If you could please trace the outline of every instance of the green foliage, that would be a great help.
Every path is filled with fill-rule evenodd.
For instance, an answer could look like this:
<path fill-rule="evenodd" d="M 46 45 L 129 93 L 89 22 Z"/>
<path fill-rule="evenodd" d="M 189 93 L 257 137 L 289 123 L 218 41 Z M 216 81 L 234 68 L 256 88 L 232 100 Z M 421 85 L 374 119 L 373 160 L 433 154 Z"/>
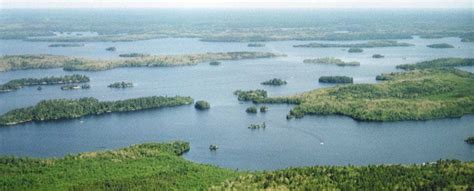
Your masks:
<path fill-rule="evenodd" d="M 109 47 L 104 50 L 109 51 L 113 51 L 111 52 L 116 51 L 116 47 Z"/>
<path fill-rule="evenodd" d="M 388 40 L 378 40 L 376 41 L 369 41 L 365 43 L 347 44 L 337 44 L 317 43 L 312 43 L 299 45 L 295 45 L 292 47 L 318 48 L 352 48 L 367 48 L 388 47 L 401 47 L 414 46 L 413 44 L 407 43 L 400 43 L 396 41 Z"/>
<path fill-rule="evenodd" d="M 474 186 L 474 166 L 472 162 L 464 163 L 454 160 L 441 161 L 441 160 L 433 163 L 417 165 L 380 165 L 358 166 L 320 166 L 297 168 L 290 168 L 281 170 L 266 172 L 258 172 L 240 176 L 234 179 L 228 180 L 218 185 L 212 187 L 211 190 L 388 190 L 471 190 Z"/>
<path fill-rule="evenodd" d="M 64 63 L 70 61 L 71 58 L 64 56 L 58 56 L 42 54 L 43 55 L 12 55 L 0 56 L 0 72 L 5 71 L 17 70 L 38 69 L 45 69 L 63 67 Z"/>
<path fill-rule="evenodd" d="M 115 82 L 107 86 L 110 88 L 129 88 L 134 86 L 132 82 L 127 82 L 121 81 L 123 82 Z"/>
<path fill-rule="evenodd" d="M 268 80 L 260 83 L 263 85 L 267 85 L 276 86 L 286 85 L 287 83 L 286 81 L 281 79 L 276 78 L 269 80 Z"/>
<path fill-rule="evenodd" d="M 201 100 L 199 101 L 197 101 L 194 106 L 196 109 L 201 110 L 206 110 L 210 109 L 210 104 L 208 102 Z"/>
<path fill-rule="evenodd" d="M 258 99 L 262 99 L 267 97 L 267 92 L 264 90 L 259 89 L 255 90 L 251 90 L 247 91 L 238 90 L 234 91 L 234 95 L 237 95 L 239 101 L 253 101 Z"/>
<path fill-rule="evenodd" d="M 464 115 L 474 113 L 474 74 L 456 69 L 430 69 L 428 70 L 416 70 L 408 72 L 385 74 L 390 80 L 377 84 L 355 84 L 315 90 L 294 96 L 286 97 L 267 98 L 259 100 L 260 103 L 278 103 L 283 99 L 292 100 L 298 105 L 290 111 L 288 118 L 294 117 L 298 118 L 308 114 L 321 115 L 327 115 L 336 114 L 349 116 L 357 120 L 370 121 L 390 121 L 413 120 L 423 120 L 452 117 L 460 117 Z"/>
<path fill-rule="evenodd" d="M 359 53 L 363 52 L 363 49 L 359 48 L 351 48 L 347 51 L 350 53 Z"/>
<path fill-rule="evenodd" d="M 353 83 L 353 79 L 352 77 L 344 76 L 322 76 L 319 78 L 319 82 L 322 83 Z"/>
<path fill-rule="evenodd" d="M 469 137 L 464 141 L 469 144 L 474 144 L 474 136 L 470 137 Z"/>
<path fill-rule="evenodd" d="M 252 130 L 257 129 L 265 129 L 266 127 L 266 123 L 264 122 L 261 124 L 250 124 L 248 127 L 248 129 L 254 129 Z"/>
<path fill-rule="evenodd" d="M 216 66 L 221 64 L 221 62 L 217 61 L 211 61 L 209 64 L 209 65 Z"/>
<path fill-rule="evenodd" d="M 147 143 L 110 151 L 84 153 L 76 155 L 69 155 L 63 158 L 55 159 L 39 159 L 8 157 L 0 157 L 0 190 L 204 190 L 213 185 L 241 174 L 237 172 L 208 165 L 199 164 L 188 161 L 179 156 L 190 149 L 189 143 L 177 141 L 166 143 Z"/>
<path fill-rule="evenodd" d="M 262 112 L 263 113 L 268 111 L 268 107 L 264 105 L 260 107 L 260 112 Z"/>
<path fill-rule="evenodd" d="M 67 84 L 78 83 L 89 82 L 90 80 L 87 76 L 75 74 L 73 75 L 67 75 L 58 77 L 52 76 L 53 77 L 35 78 L 24 78 L 20 79 L 12 80 L 4 84 L 0 85 L 0 93 L 5 92 L 13 91 L 24 87 L 25 86 L 49 85 Z"/>
<path fill-rule="evenodd" d="M 397 65 L 396 67 L 397 69 L 412 70 L 417 69 L 438 68 L 446 68 L 464 66 L 474 66 L 474 58 L 441 58 L 433 60 L 420 62 L 415 64 L 407 64 Z"/>
<path fill-rule="evenodd" d="M 249 113 L 253 113 L 254 114 L 258 112 L 256 111 L 258 111 L 256 106 L 253 106 L 246 108 L 246 112 Z"/>
<path fill-rule="evenodd" d="M 437 44 L 433 44 L 427 45 L 427 47 L 432 48 L 454 48 L 454 46 L 446 43 L 441 43 Z"/>
<path fill-rule="evenodd" d="M 302 62 L 306 63 L 321 64 L 330 64 L 340 66 L 360 66 L 360 63 L 355 61 L 349 62 L 345 62 L 340 59 L 339 59 L 332 57 L 322 57 L 324 58 L 310 59 L 306 59 Z"/>
<path fill-rule="evenodd" d="M 181 97 L 179 96 L 171 97 L 153 96 L 151 97 L 146 97 L 114 101 L 108 101 L 100 102 L 94 98 L 83 98 L 74 100 L 72 99 L 63 99 L 45 100 L 40 102 L 33 107 L 30 107 L 12 110 L 0 116 L 0 125 L 12 125 L 32 121 L 42 121 L 77 118 L 89 115 L 97 115 L 114 112 L 124 112 L 159 108 L 166 107 L 170 107 L 189 104 L 193 103 L 193 99 L 189 97 Z"/>

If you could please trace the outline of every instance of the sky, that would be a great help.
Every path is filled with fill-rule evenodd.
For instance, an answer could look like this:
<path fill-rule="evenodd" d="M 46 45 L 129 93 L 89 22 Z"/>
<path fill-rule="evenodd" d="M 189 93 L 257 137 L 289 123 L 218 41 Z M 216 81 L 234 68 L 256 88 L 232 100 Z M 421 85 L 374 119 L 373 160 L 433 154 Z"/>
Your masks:
<path fill-rule="evenodd" d="M 172 1 L 164 0 L 0 0 L 0 8 L 4 9 L 19 8 L 465 8 L 474 10 L 474 0 L 176 0 Z"/>

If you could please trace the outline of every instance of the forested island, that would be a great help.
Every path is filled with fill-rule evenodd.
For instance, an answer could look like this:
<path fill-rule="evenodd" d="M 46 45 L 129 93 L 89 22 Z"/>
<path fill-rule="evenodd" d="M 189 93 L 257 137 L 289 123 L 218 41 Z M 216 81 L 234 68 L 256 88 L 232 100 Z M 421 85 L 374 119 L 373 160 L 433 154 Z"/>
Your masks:
<path fill-rule="evenodd" d="M 319 166 L 292 168 L 270 171 L 243 172 L 204 164 L 195 163 L 184 159 L 180 156 L 191 149 L 189 143 L 180 141 L 164 143 L 149 143 L 133 145 L 129 147 L 106 151 L 82 153 L 59 158 L 52 158 L 42 159 L 36 158 L 1 156 L 0 161 L 0 184 L 4 190 L 101 190 L 105 189 L 116 190 L 266 190 L 391 190 L 469 190 L 473 188 L 474 176 L 474 163 L 451 160 L 441 160 L 434 162 L 415 165 L 402 165 L 336 166 Z"/>
<path fill-rule="evenodd" d="M 89 82 L 90 80 L 87 76 L 75 74 L 73 75 L 68 75 L 56 77 L 54 76 L 50 77 L 38 78 L 25 78 L 12 80 L 4 84 L 0 84 L 0 93 L 5 92 L 13 91 L 22 88 L 26 86 L 49 85 L 56 85 L 65 84 L 80 83 Z"/>
<path fill-rule="evenodd" d="M 48 47 L 82 47 L 85 45 L 83 44 L 52 44 L 48 45 Z"/>
<path fill-rule="evenodd" d="M 196 109 L 201 110 L 206 110 L 210 109 L 210 105 L 207 101 L 201 100 L 199 101 L 197 101 L 194 106 Z"/>
<path fill-rule="evenodd" d="M 77 118 L 89 115 L 97 115 L 115 112 L 124 112 L 169 107 L 192 104 L 194 100 L 190 97 L 184 97 L 178 96 L 172 97 L 152 96 L 150 97 L 145 97 L 122 100 L 114 101 L 100 101 L 94 98 L 68 99 L 62 99 L 44 100 L 35 105 L 35 106 L 17 109 L 12 110 L 0 116 L 0 125 L 5 126 L 18 124 L 33 121 L 39 122 L 40 121 L 46 121 L 62 119 L 70 119 Z"/>
<path fill-rule="evenodd" d="M 322 76 L 319 78 L 319 82 L 322 83 L 353 83 L 353 79 L 352 77 L 344 76 Z"/>
<path fill-rule="evenodd" d="M 380 54 L 374 54 L 373 53 L 372 58 L 383 58 L 386 57 Z"/>
<path fill-rule="evenodd" d="M 107 86 L 110 88 L 130 88 L 134 86 L 132 82 L 127 82 L 121 81 L 123 82 L 115 82 Z"/>
<path fill-rule="evenodd" d="M 257 112 L 258 111 L 256 106 L 251 106 L 245 109 L 247 110 L 245 110 L 247 113 L 256 114 Z"/>
<path fill-rule="evenodd" d="M 469 137 L 464 141 L 467 143 L 472 145 L 473 143 L 474 145 L 474 135 L 473 137 Z"/>
<path fill-rule="evenodd" d="M 314 48 L 368 48 L 389 47 L 403 47 L 414 46 L 413 44 L 407 43 L 401 43 L 396 41 L 388 40 L 379 40 L 375 41 L 369 41 L 365 43 L 344 44 L 340 44 L 322 43 L 313 43 L 297 45 L 293 45 L 293 47 Z"/>
<path fill-rule="evenodd" d="M 278 78 L 273 78 L 275 79 L 271 79 L 260 83 L 263 85 L 277 86 L 286 85 L 287 83 L 286 81 Z"/>
<path fill-rule="evenodd" d="M 427 47 L 432 48 L 442 48 L 440 49 L 447 48 L 454 48 L 454 46 L 446 43 L 440 43 L 438 44 L 433 44 L 427 45 Z"/>
<path fill-rule="evenodd" d="M 319 64 L 327 64 L 341 66 L 360 66 L 360 62 L 354 61 L 349 62 L 345 62 L 340 59 L 332 57 L 322 57 L 324 58 L 308 59 L 303 60 L 304 63 Z"/>
<path fill-rule="evenodd" d="M 119 57 L 133 57 L 131 58 L 136 57 L 145 57 L 150 56 L 149 54 L 137 53 L 129 53 L 125 54 L 119 54 Z"/>
<path fill-rule="evenodd" d="M 109 47 L 104 50 L 109 51 L 113 52 L 116 51 L 116 47 Z"/>
<path fill-rule="evenodd" d="M 239 90 L 234 91 L 234 95 L 237 95 L 239 101 L 252 101 L 259 98 L 266 98 L 267 96 L 267 92 L 264 90 L 259 89 L 255 90 L 251 90 L 247 91 Z"/>
<path fill-rule="evenodd" d="M 86 84 L 82 84 L 84 85 L 69 85 L 61 86 L 61 90 L 66 90 L 64 91 L 71 90 L 87 89 L 90 89 L 90 85 Z"/>
<path fill-rule="evenodd" d="M 259 43 L 250 43 L 246 46 L 251 47 L 265 47 L 265 44 Z"/>
<path fill-rule="evenodd" d="M 289 118 L 295 117 L 299 118 L 305 115 L 329 115 L 336 114 L 349 116 L 356 120 L 367 121 L 391 121 L 414 120 L 422 120 L 457 117 L 474 113 L 474 74 L 464 71 L 452 68 L 436 68 L 435 64 L 431 69 L 415 70 L 406 72 L 386 74 L 382 76 L 387 80 L 378 84 L 357 84 L 328 88 L 323 88 L 300 94 L 294 96 L 270 98 L 265 95 L 246 98 L 258 103 L 293 103 L 298 105 L 290 111 Z"/>
<path fill-rule="evenodd" d="M 363 49 L 359 48 L 349 48 L 348 51 L 348 53 L 359 53 L 363 52 Z"/>
<path fill-rule="evenodd" d="M 218 52 L 216 53 L 190 54 L 178 55 L 166 55 L 131 57 L 121 60 L 99 60 L 61 56 L 45 55 L 24 55 L 0 56 L 0 71 L 32 69 L 62 68 L 67 71 L 74 71 L 78 70 L 91 71 L 96 71 L 105 70 L 122 67 L 160 67 L 183 66 L 195 65 L 199 63 L 222 60 L 236 60 L 249 59 L 270 58 L 284 56 L 284 54 L 276 54 L 268 52 Z"/>
<path fill-rule="evenodd" d="M 209 61 L 209 65 L 214 66 L 220 65 L 222 63 L 218 61 L 211 61 L 210 63 Z"/>

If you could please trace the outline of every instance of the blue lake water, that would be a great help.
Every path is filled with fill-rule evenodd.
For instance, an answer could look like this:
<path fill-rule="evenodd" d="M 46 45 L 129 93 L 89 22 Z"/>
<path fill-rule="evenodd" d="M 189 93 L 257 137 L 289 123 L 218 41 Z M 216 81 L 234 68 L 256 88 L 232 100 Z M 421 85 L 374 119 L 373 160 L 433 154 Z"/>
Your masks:
<path fill-rule="evenodd" d="M 184 157 L 193 161 L 237 169 L 274 169 L 292 166 L 397 163 L 417 163 L 445 159 L 474 160 L 474 147 L 463 142 L 465 138 L 474 134 L 474 116 L 470 115 L 457 119 L 381 123 L 369 122 L 358 122 L 343 116 L 307 116 L 301 119 L 287 121 L 285 117 L 292 105 L 270 105 L 267 114 L 245 114 L 245 108 L 253 104 L 239 102 L 232 92 L 238 89 L 266 89 L 270 96 L 287 95 L 330 86 L 318 83 L 318 77 L 325 75 L 345 75 L 354 77 L 355 83 L 376 83 L 375 76 L 381 73 L 396 72 L 395 65 L 445 57 L 473 57 L 474 43 L 462 43 L 459 38 L 424 39 L 416 38 L 402 41 L 412 43 L 417 46 L 364 49 L 364 53 L 350 53 L 340 48 L 293 48 L 292 45 L 309 42 L 294 41 L 267 42 L 265 47 L 253 48 L 247 47 L 247 43 L 211 43 L 187 38 L 181 39 L 171 38 L 129 42 L 86 42 L 84 47 L 51 48 L 47 42 L 29 42 L 13 40 L 0 40 L 0 55 L 23 54 L 49 54 L 96 58 L 118 58 L 118 54 L 135 52 L 161 55 L 212 52 L 243 51 L 269 51 L 289 55 L 281 58 L 233 61 L 224 61 L 220 66 L 211 66 L 205 63 L 194 66 L 162 68 L 124 68 L 95 72 L 66 72 L 60 69 L 15 71 L 0 73 L 0 84 L 16 78 L 55 76 L 77 73 L 90 76 L 91 90 L 61 91 L 59 86 L 43 86 L 43 91 L 37 91 L 35 87 L 27 87 L 14 92 L 0 94 L 0 115 L 14 108 L 30 106 L 44 99 L 65 98 L 95 97 L 101 100 L 113 100 L 156 95 L 175 95 L 190 96 L 197 100 L 208 100 L 211 104 L 211 109 L 203 112 L 196 111 L 191 105 L 154 110 L 84 117 L 79 119 L 37 123 L 29 123 L 0 129 L 0 155 L 11 155 L 41 157 L 62 156 L 71 153 L 112 149 L 140 143 L 173 140 L 183 140 L 191 142 L 191 150 Z M 303 64 L 302 59 L 332 56 L 345 60 L 362 62 L 360 67 L 341 67 L 326 65 Z M 136 87 L 122 90 L 110 89 L 107 85 L 117 81 L 132 81 Z M 260 82 L 274 78 L 281 78 L 288 81 L 288 85 L 277 87 L 261 86 Z M 434 43 L 449 43 L 456 47 L 451 49 L 432 49 L 425 46 Z M 248 124 L 266 122 L 267 128 L 263 130 L 247 130 Z M 208 147 L 211 143 L 219 146 L 218 152 L 210 152 Z M 384 59 L 372 59 L 372 54 L 384 54 Z M 104 51 L 109 46 L 116 46 L 117 52 Z M 473 67 L 463 67 L 463 70 L 474 71 Z"/>

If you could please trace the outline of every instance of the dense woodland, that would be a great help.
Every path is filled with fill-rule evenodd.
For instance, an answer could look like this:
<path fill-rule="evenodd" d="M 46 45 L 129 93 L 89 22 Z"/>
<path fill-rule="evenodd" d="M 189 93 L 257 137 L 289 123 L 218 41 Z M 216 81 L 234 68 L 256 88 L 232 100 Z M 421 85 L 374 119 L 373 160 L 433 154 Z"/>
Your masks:
<path fill-rule="evenodd" d="M 189 97 L 179 97 L 181 96 L 171 97 L 154 96 L 150 97 L 146 97 L 114 101 L 100 101 L 94 98 L 68 99 L 61 99 L 45 100 L 40 102 L 34 106 L 12 110 L 0 116 L 0 125 L 6 126 L 7 125 L 13 125 L 33 121 L 47 121 L 52 120 L 77 118 L 89 115 L 97 115 L 115 112 L 124 112 L 158 108 L 184 105 L 193 103 L 193 99 Z"/>
<path fill-rule="evenodd" d="M 453 67 L 470 66 L 474 66 L 474 58 L 442 58 L 438 59 L 426 61 L 425 61 L 414 64 L 404 64 L 396 66 L 397 69 L 412 70 L 417 69 L 438 68 L 449 68 Z"/>
<path fill-rule="evenodd" d="M 110 151 L 94 152 L 71 155 L 61 158 L 42 159 L 10 157 L 0 157 L 0 189 L 5 190 L 208 190 L 257 190 L 261 189 L 282 190 L 439 190 L 443 189 L 472 190 L 474 186 L 474 164 L 470 162 L 461 162 L 453 160 L 439 161 L 414 165 L 325 166 L 320 166 L 293 168 L 273 171 L 253 172 L 242 172 L 208 165 L 193 163 L 179 156 L 190 150 L 190 144 L 178 141 L 166 143 L 146 143 Z"/>
<path fill-rule="evenodd" d="M 89 82 L 90 80 L 87 76 L 83 75 L 73 74 L 75 75 L 68 75 L 56 77 L 54 76 L 50 77 L 38 78 L 24 78 L 20 79 L 12 80 L 4 84 L 0 84 L 0 93 L 4 92 L 13 91 L 22 88 L 26 86 L 49 85 L 69 84 Z"/>

